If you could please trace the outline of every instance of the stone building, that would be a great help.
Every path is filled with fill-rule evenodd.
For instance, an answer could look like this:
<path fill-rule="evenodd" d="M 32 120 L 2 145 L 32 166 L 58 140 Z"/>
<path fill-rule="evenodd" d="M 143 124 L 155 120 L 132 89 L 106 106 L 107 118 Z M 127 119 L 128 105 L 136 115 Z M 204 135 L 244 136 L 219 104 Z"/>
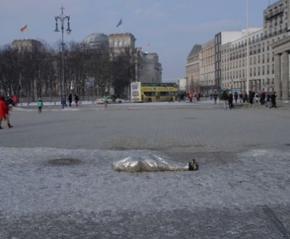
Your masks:
<path fill-rule="evenodd" d="M 229 43 L 222 46 L 222 88 L 234 89 L 242 91 L 247 91 L 247 77 L 249 80 L 249 90 L 257 92 L 265 91 L 268 92 L 276 91 L 278 98 L 288 100 L 289 96 L 289 60 L 290 42 L 289 33 L 290 27 L 290 0 L 280 0 L 268 6 L 264 11 L 264 23 L 263 28 L 257 29 L 243 30 L 243 36 L 235 41 Z M 247 42 L 249 42 L 249 56 L 247 53 Z"/>
<path fill-rule="evenodd" d="M 238 31 L 232 31 L 228 32 L 220 32 L 215 35 L 215 85 L 216 83 L 215 87 L 216 91 L 219 91 L 221 89 L 222 75 L 222 47 L 223 45 L 236 40 L 242 37 L 242 32 Z"/>
<path fill-rule="evenodd" d="M 139 58 L 138 81 L 139 81 L 143 83 L 161 83 L 162 79 L 162 67 L 159 61 L 159 57 L 157 53 L 148 53 L 140 51 Z"/>
<path fill-rule="evenodd" d="M 265 91 L 268 92 L 276 91 L 279 99 L 288 100 L 290 97 L 289 55 L 290 49 L 290 0 L 279 0 L 267 7 L 264 11 L 264 22 L 262 28 L 252 28 L 238 32 L 230 32 L 224 35 L 224 41 L 222 32 L 215 35 L 215 64 L 214 68 L 215 74 L 215 87 L 219 89 L 231 89 L 243 92 L 250 90 L 257 92 Z M 209 89 L 212 87 L 212 67 L 207 59 L 206 64 L 202 59 L 200 62 L 200 84 Z M 207 43 L 203 45 L 202 50 L 206 46 L 208 52 L 211 52 L 211 47 Z M 189 87 L 191 78 L 189 76 L 187 88 Z M 187 68 L 191 65 L 187 64 Z M 203 59 L 204 55 L 200 57 Z"/>
<path fill-rule="evenodd" d="M 212 93 L 215 89 L 216 85 L 215 78 L 215 40 L 211 40 L 206 43 L 202 45 L 200 53 L 200 89 L 202 94 L 204 95 L 208 95 Z"/>
<path fill-rule="evenodd" d="M 130 33 L 117 33 L 115 34 L 110 34 L 109 37 L 109 48 L 111 49 L 111 53 L 115 56 L 119 55 L 122 53 L 136 54 L 136 50 L 135 43 L 136 39 L 134 35 Z"/>
<path fill-rule="evenodd" d="M 261 40 L 263 36 L 263 29 L 251 29 L 242 31 L 242 37 L 238 38 L 237 40 L 226 43 L 221 46 L 221 80 L 221 89 L 232 89 L 236 91 L 245 92 L 247 87 L 247 75 L 249 76 L 250 86 L 250 90 L 259 91 L 264 88 L 272 86 L 272 82 L 267 82 L 267 78 L 270 74 L 270 66 L 267 68 L 266 64 L 270 62 L 270 58 L 264 57 L 260 55 L 264 52 L 267 56 L 267 48 L 262 48 Z M 249 72 L 247 72 L 247 40 L 248 36 L 250 45 L 249 50 Z"/>
<path fill-rule="evenodd" d="M 186 71 L 186 92 L 188 93 L 199 92 L 200 90 L 200 57 L 201 45 L 196 44 L 193 47 L 187 58 Z"/>
<path fill-rule="evenodd" d="M 17 49 L 19 51 L 30 51 L 36 50 L 40 51 L 45 50 L 45 48 L 43 44 L 40 41 L 32 39 L 24 39 L 22 40 L 15 40 L 11 43 L 11 47 L 14 49 Z"/>
<path fill-rule="evenodd" d="M 84 47 L 89 48 L 97 50 L 103 50 L 107 51 L 109 48 L 109 37 L 106 35 L 102 33 L 93 33 L 89 35 L 83 40 Z"/>
<path fill-rule="evenodd" d="M 130 81 L 140 81 L 143 83 L 160 83 L 162 80 L 162 67 L 159 61 L 159 57 L 157 53 L 151 53 L 143 52 L 141 48 L 137 48 L 135 44 L 136 40 L 135 36 L 130 33 L 119 33 L 107 35 L 100 33 L 92 33 L 86 37 L 83 41 L 84 46 L 88 48 L 100 50 L 104 51 L 108 51 L 111 59 L 113 59 L 123 54 L 127 55 L 130 59 L 133 66 L 134 64 L 134 77 Z"/>

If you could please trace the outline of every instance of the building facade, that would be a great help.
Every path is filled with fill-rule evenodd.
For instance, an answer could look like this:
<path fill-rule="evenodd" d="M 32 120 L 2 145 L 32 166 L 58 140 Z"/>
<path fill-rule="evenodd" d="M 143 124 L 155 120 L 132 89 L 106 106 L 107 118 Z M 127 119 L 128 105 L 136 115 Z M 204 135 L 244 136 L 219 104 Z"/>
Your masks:
<path fill-rule="evenodd" d="M 160 62 L 159 61 L 159 57 L 157 53 L 146 53 L 141 51 L 139 55 L 138 74 L 138 81 L 142 82 L 143 83 L 161 83 L 162 81 L 162 67 Z"/>
<path fill-rule="evenodd" d="M 200 90 L 200 57 L 201 45 L 195 44 L 197 45 L 194 45 L 190 53 L 187 58 L 186 71 L 186 92 L 189 93 L 193 94 L 195 92 L 199 92 Z"/>
<path fill-rule="evenodd" d="M 44 51 L 45 49 L 44 45 L 39 41 L 38 40 L 30 39 L 25 39 L 23 40 L 15 40 L 11 43 L 11 47 L 14 49 L 17 49 L 19 51 L 26 51 L 30 52 L 35 50 L 40 51 Z"/>
<path fill-rule="evenodd" d="M 212 93 L 213 93 L 216 88 L 215 75 L 215 42 L 214 40 L 210 40 L 210 41 L 202 45 L 200 53 L 200 89 L 202 94 L 204 95 L 208 95 Z"/>
<path fill-rule="evenodd" d="M 110 34 L 109 37 L 109 47 L 113 56 L 116 56 L 122 54 L 122 53 L 135 54 L 136 50 L 135 43 L 136 39 L 134 35 L 130 33 L 119 33 L 115 34 Z"/>
<path fill-rule="evenodd" d="M 242 92 L 246 92 L 248 90 L 258 92 L 276 92 L 279 99 L 288 100 L 290 97 L 289 55 L 290 49 L 290 0 L 279 0 L 267 7 L 264 11 L 264 22 L 262 28 L 254 28 L 245 30 L 238 32 L 230 32 L 224 35 L 224 40 L 221 32 L 215 35 L 215 50 L 214 54 L 215 60 L 214 66 L 215 82 L 215 87 L 221 90 L 226 89 L 231 89 Z M 207 63 L 201 60 L 200 71 L 200 82 L 202 82 L 202 87 L 206 87 L 209 89 L 213 87 L 211 74 L 212 70 L 208 59 Z M 210 52 L 211 47 L 209 43 L 206 43 L 206 49 Z M 204 60 L 204 54 L 200 57 Z"/>
<path fill-rule="evenodd" d="M 131 81 L 140 81 L 143 83 L 162 83 L 162 66 L 159 61 L 159 57 L 157 53 L 151 53 L 143 52 L 141 48 L 137 48 L 135 43 L 136 39 L 134 35 L 130 33 L 118 33 L 114 34 L 106 35 L 102 33 L 92 33 L 86 37 L 83 41 L 84 47 L 86 48 L 108 52 L 111 60 L 121 55 L 125 55 L 129 57 L 132 65 L 134 66 L 134 75 Z"/>

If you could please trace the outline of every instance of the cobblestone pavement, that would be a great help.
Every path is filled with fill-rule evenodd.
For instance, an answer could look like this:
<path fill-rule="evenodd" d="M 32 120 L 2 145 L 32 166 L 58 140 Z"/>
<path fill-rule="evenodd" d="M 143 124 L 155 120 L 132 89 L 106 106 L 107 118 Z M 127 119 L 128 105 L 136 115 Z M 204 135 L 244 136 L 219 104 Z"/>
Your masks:
<path fill-rule="evenodd" d="M 109 105 L 107 110 L 101 105 L 62 110 L 55 108 L 46 108 L 42 114 L 38 114 L 35 109 L 27 108 L 15 109 L 10 117 L 15 127 L 11 129 L 3 128 L 0 133 L 0 239 L 93 238 L 282 238 L 290 238 L 290 121 L 290 112 L 287 105 L 274 110 L 261 107 L 238 107 L 233 110 L 224 110 L 222 106 L 203 102 L 198 104 L 173 103 L 155 104 L 131 104 Z M 201 168 L 198 172 L 125 174 L 114 172 L 111 167 L 113 162 L 129 155 L 151 154 L 153 153 L 185 164 L 195 156 Z"/>
<path fill-rule="evenodd" d="M 102 105 L 95 107 L 88 107 L 63 111 L 59 109 L 45 111 L 41 114 L 37 114 L 36 111 L 24 111 L 14 110 L 11 119 L 15 126 L 12 130 L 5 129 L 1 131 L 0 145 L 11 147 L 42 147 L 71 148 L 124 150 L 129 149 L 148 149 L 165 151 L 196 152 L 236 151 L 245 149 L 261 147 L 278 147 L 290 144 L 290 112 L 287 108 L 275 109 L 269 109 L 264 107 L 240 108 L 233 110 L 223 110 L 222 105 L 202 104 L 168 104 L 109 105 L 108 109 L 104 109 Z"/>

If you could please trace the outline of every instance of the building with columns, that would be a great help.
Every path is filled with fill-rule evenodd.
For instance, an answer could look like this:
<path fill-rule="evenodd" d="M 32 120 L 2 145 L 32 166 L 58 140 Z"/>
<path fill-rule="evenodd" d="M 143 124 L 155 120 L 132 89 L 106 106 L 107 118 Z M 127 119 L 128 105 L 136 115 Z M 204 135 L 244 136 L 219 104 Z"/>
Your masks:
<path fill-rule="evenodd" d="M 269 5 L 263 12 L 264 22 L 262 28 L 253 28 L 234 33 L 227 41 L 220 40 L 221 35 L 219 32 L 215 37 L 215 81 L 217 89 L 232 89 L 243 92 L 247 91 L 247 84 L 249 84 L 249 90 L 257 92 L 265 91 L 266 92 L 277 92 L 278 99 L 287 100 L 290 98 L 290 78 L 289 63 L 290 41 L 290 0 L 279 0 L 274 3 Z M 210 86 L 211 81 L 203 81 Z M 203 72 L 200 68 L 200 78 Z"/>
<path fill-rule="evenodd" d="M 290 37 L 288 37 L 273 45 L 273 49 L 275 68 L 275 90 L 277 93 L 278 98 L 284 100 L 284 101 L 288 101 L 290 97 L 290 92 L 289 81 L 290 77 L 289 73 L 289 63 L 290 41 Z"/>

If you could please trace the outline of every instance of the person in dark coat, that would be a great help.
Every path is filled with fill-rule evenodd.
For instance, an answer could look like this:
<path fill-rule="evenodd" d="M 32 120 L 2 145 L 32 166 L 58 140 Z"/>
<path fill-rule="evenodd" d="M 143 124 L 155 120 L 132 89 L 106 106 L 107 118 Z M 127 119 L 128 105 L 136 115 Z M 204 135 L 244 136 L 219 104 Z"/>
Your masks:
<path fill-rule="evenodd" d="M 276 101 L 276 94 L 274 91 L 271 95 L 271 108 L 277 108 Z"/>
<path fill-rule="evenodd" d="M 218 95 L 217 92 L 214 92 L 213 96 L 214 100 L 215 105 L 217 102 Z"/>
<path fill-rule="evenodd" d="M 73 98 L 71 92 L 68 97 L 69 107 L 73 106 L 72 105 L 72 102 Z"/>
<path fill-rule="evenodd" d="M 229 110 L 230 109 L 234 108 L 233 107 L 233 95 L 231 92 L 228 97 Z"/>
<path fill-rule="evenodd" d="M 249 103 L 252 104 L 254 103 L 255 92 L 250 91 L 249 94 Z"/>
<path fill-rule="evenodd" d="M 238 98 L 238 93 L 236 92 L 235 91 L 234 96 L 235 104 L 237 104 Z"/>
<path fill-rule="evenodd" d="M 266 93 L 264 91 L 261 93 L 260 100 L 260 104 L 263 105 L 265 104 L 266 97 Z"/>
<path fill-rule="evenodd" d="M 79 97 L 76 93 L 74 98 L 75 100 L 76 107 L 78 107 Z"/>

